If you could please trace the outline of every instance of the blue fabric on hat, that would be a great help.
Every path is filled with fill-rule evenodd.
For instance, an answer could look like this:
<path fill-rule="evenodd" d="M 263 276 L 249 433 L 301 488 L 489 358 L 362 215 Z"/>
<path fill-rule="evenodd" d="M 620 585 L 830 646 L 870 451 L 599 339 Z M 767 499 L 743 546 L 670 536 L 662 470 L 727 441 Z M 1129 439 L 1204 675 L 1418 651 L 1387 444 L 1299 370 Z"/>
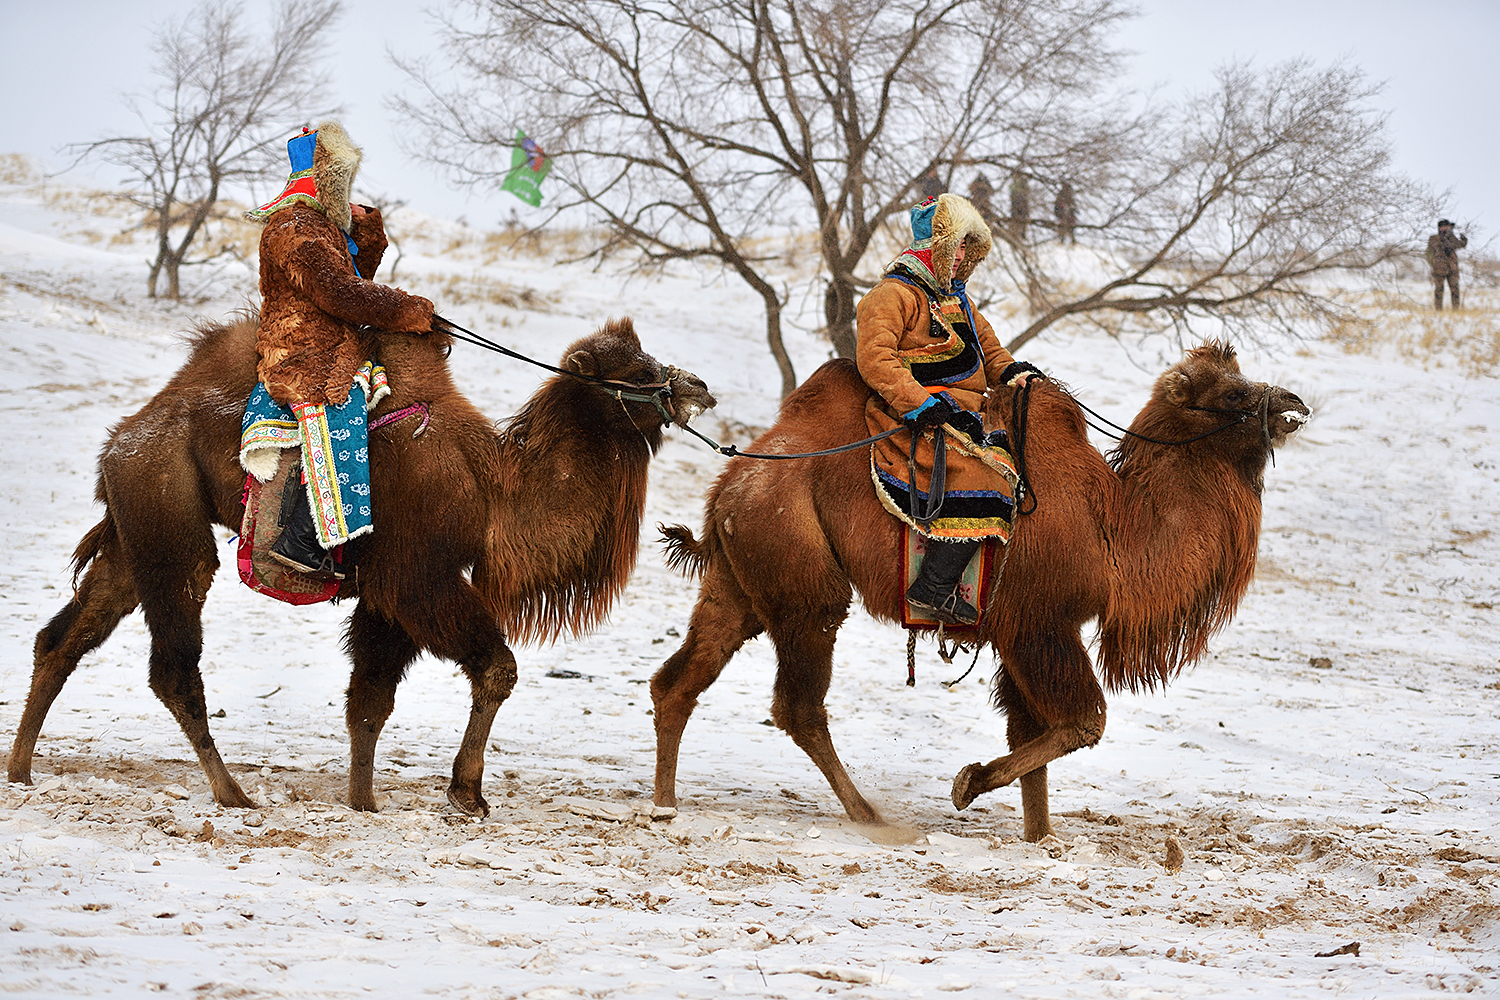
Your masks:
<path fill-rule="evenodd" d="M 317 135 L 316 131 L 310 131 L 293 137 L 287 143 L 287 150 L 292 172 L 297 173 L 313 169 Z"/>
<path fill-rule="evenodd" d="M 937 198 L 933 197 L 924 200 L 910 209 L 911 226 L 913 235 L 913 243 L 930 240 L 932 236 L 932 222 L 937 205 Z"/>

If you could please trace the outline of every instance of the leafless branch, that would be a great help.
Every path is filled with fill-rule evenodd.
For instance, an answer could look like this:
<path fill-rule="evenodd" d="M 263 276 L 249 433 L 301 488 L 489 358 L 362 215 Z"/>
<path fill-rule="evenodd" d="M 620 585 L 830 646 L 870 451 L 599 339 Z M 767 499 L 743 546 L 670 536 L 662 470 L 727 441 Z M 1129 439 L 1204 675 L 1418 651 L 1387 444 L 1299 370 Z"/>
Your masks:
<path fill-rule="evenodd" d="M 165 274 L 168 298 L 181 297 L 180 267 L 198 262 L 187 256 L 206 225 L 224 216 L 220 201 L 229 186 L 251 184 L 286 170 L 279 143 L 293 122 L 306 122 L 327 86 L 327 76 L 317 71 L 319 47 L 343 9 L 341 0 L 282 0 L 276 10 L 269 38 L 259 38 L 245 23 L 243 4 L 203 1 L 181 19 L 167 19 L 156 32 L 153 47 L 158 87 L 148 95 L 126 98 L 143 127 L 139 135 L 111 136 L 69 147 L 81 159 L 93 158 L 124 168 L 130 177 L 132 201 L 143 209 L 158 241 L 148 276 L 148 294 L 156 298 L 159 279 Z"/>

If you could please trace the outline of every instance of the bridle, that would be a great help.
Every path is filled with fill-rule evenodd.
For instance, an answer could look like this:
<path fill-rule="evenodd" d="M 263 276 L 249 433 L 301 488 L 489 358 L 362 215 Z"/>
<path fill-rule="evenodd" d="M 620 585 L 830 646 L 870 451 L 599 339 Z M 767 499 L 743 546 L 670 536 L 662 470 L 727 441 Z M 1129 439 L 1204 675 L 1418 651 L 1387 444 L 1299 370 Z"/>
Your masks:
<path fill-rule="evenodd" d="M 519 353 L 443 317 L 433 315 L 434 331 L 446 333 L 456 339 L 527 363 L 546 370 L 598 386 L 619 401 L 623 407 L 626 401 L 651 403 L 665 423 L 673 423 L 676 419 L 672 382 L 683 374 L 682 370 L 670 365 L 659 367 L 659 381 L 647 383 L 635 383 L 602 378 L 554 366 Z"/>

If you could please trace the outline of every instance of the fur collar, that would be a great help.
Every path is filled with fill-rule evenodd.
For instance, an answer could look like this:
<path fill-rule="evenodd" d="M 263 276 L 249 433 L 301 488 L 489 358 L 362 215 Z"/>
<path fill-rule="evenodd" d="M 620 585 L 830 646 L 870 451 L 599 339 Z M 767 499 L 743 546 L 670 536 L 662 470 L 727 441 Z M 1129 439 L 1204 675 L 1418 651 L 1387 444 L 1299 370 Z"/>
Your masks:
<path fill-rule="evenodd" d="M 991 250 L 992 240 L 990 231 L 981 214 L 966 198 L 950 193 L 939 195 L 937 207 L 932 219 L 932 258 L 934 275 L 942 286 L 951 287 L 951 280 L 966 281 Z M 955 269 L 953 261 L 960 242 L 966 246 L 965 258 Z"/>

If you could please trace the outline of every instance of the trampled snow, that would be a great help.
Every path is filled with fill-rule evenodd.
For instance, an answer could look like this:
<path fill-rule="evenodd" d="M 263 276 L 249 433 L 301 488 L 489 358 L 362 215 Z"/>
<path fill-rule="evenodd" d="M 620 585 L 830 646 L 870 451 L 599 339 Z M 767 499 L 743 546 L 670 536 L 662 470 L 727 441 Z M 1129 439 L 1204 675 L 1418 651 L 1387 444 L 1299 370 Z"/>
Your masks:
<path fill-rule="evenodd" d="M 1267 475 L 1258 579 L 1209 657 L 1160 695 L 1113 695 L 1104 741 L 1049 768 L 1057 841 L 1021 843 L 1019 790 L 1001 789 L 956 813 L 947 796 L 959 767 L 1004 754 L 1004 720 L 989 707 L 990 657 L 966 679 L 920 644 L 915 688 L 905 687 L 905 633 L 855 612 L 840 634 L 828 704 L 835 741 L 854 778 L 894 825 L 883 832 L 850 824 L 814 766 L 768 719 L 774 658 L 766 639 L 750 642 L 703 698 L 683 740 L 679 815 L 653 818 L 649 678 L 685 633 L 696 585 L 666 570 L 651 524 L 701 521 L 701 500 L 722 459 L 675 430 L 654 463 L 641 564 L 607 624 L 590 637 L 517 650 L 521 681 L 498 717 L 487 755 L 485 822 L 454 813 L 443 796 L 468 709 L 467 684 L 452 663 L 421 659 L 402 685 L 377 755 L 378 814 L 345 806 L 343 605 L 292 609 L 251 593 L 235 579 L 228 531 L 205 614 L 203 671 L 218 748 L 260 809 L 218 808 L 183 736 L 147 685 L 148 635 L 138 614 L 80 666 L 50 712 L 29 786 L 0 784 L 0 991 L 19 996 L 385 997 L 972 997 L 1411 996 L 1500 989 L 1500 785 L 1497 646 L 1500 380 L 1442 347 L 1400 338 L 1416 312 L 1388 316 L 1394 339 L 1353 351 L 1330 340 L 1241 348 L 1246 373 L 1297 391 L 1316 412 Z M 96 457 L 109 426 L 154 394 L 186 356 L 182 332 L 248 304 L 254 273 L 237 263 L 189 275 L 195 301 L 174 306 L 144 298 L 144 245 L 61 188 L 0 186 L 0 457 L 0 729 L 9 744 L 29 688 L 34 634 L 70 597 L 70 551 L 100 514 L 92 499 Z M 629 280 L 534 249 L 498 246 L 410 216 L 397 283 L 432 297 L 446 315 L 546 361 L 611 315 L 631 314 L 649 352 L 704 377 L 722 402 L 698 423 L 716 437 L 770 424 L 778 383 L 756 298 L 734 281 L 697 271 Z M 1078 332 L 1036 341 L 1024 354 L 1117 421 L 1127 423 L 1166 361 L 1145 347 Z M 459 344 L 451 361 L 471 398 L 497 420 L 515 411 L 543 373 Z M 787 331 L 801 377 L 828 355 L 815 333 Z M 1164 868 L 1168 837 L 1186 854 L 1180 872 Z"/>

